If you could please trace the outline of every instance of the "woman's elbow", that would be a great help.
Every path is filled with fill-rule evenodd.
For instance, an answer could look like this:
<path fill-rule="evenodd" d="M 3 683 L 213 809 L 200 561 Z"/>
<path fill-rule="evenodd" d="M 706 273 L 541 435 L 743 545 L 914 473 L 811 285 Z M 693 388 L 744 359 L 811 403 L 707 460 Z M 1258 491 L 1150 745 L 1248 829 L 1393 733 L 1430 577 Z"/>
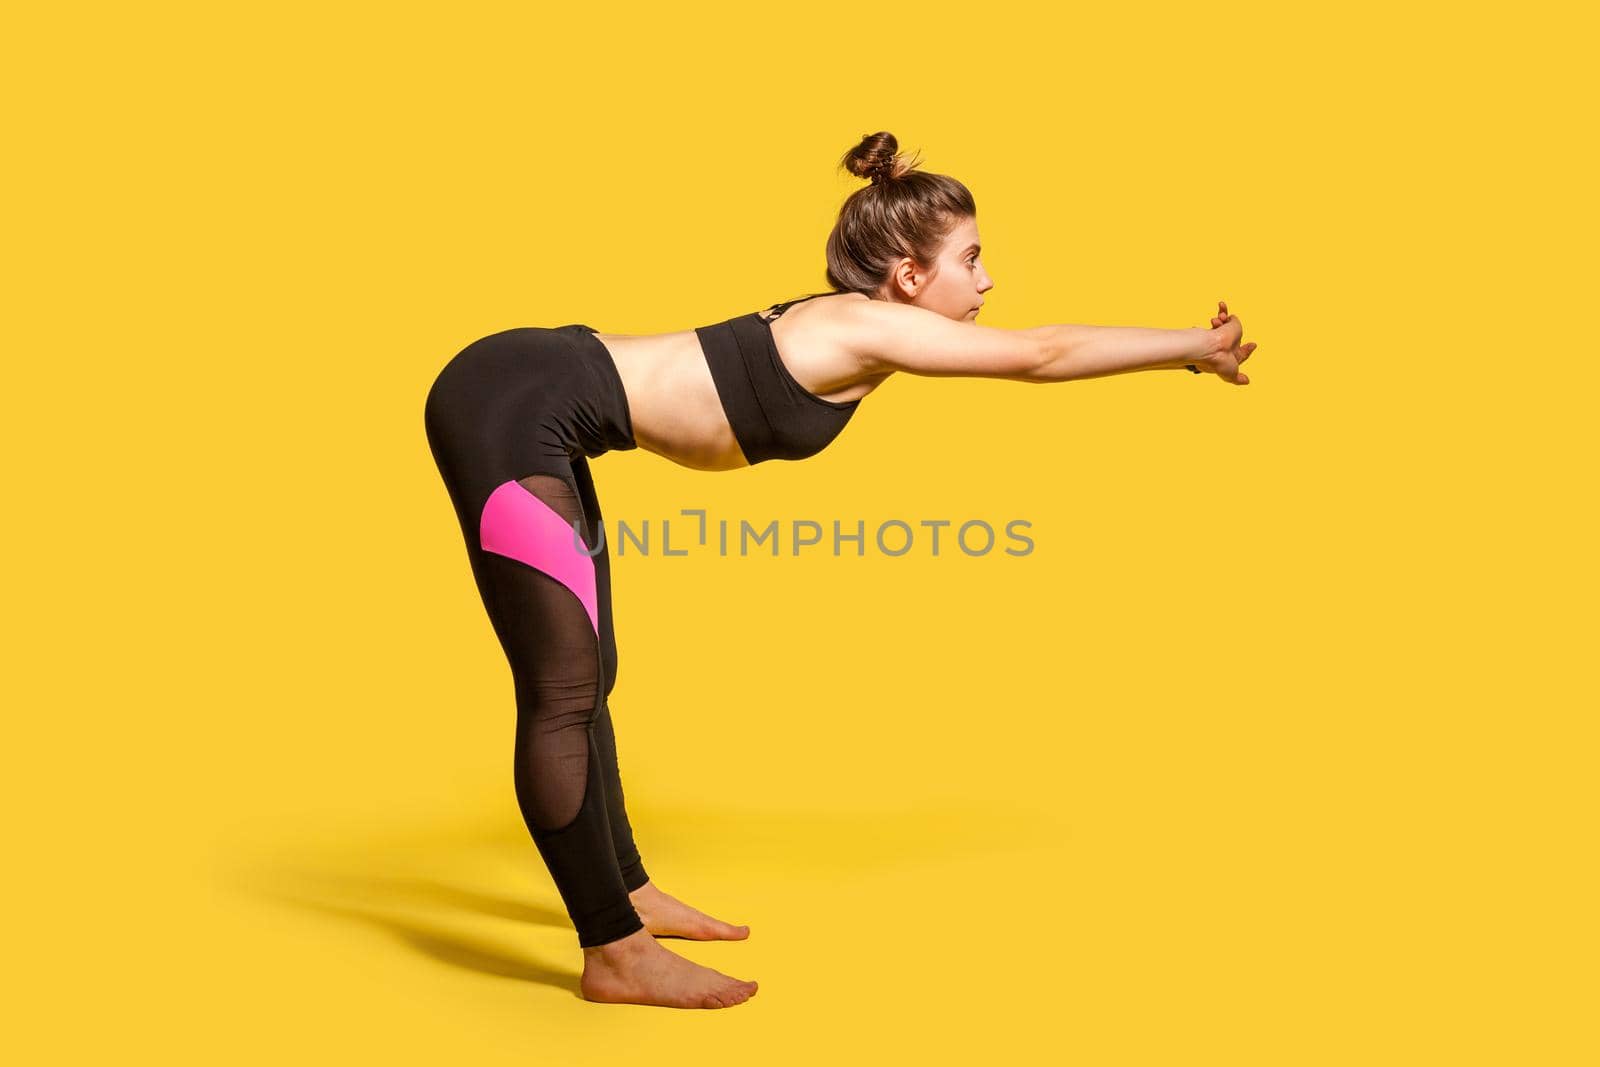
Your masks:
<path fill-rule="evenodd" d="M 1017 381 L 1032 383 L 1045 383 L 1059 380 L 1056 373 L 1056 351 L 1048 338 L 1024 331 L 1025 342 L 1017 352 L 1008 355 L 1005 361 L 1006 371 L 998 376 Z"/>

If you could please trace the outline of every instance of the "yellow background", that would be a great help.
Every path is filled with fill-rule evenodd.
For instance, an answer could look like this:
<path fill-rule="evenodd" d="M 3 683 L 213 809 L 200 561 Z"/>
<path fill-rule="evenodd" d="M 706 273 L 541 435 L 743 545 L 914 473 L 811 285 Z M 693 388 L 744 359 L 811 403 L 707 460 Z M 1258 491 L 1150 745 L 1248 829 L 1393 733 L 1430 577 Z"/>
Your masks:
<path fill-rule="evenodd" d="M 24 1062 L 611 1063 L 1564 1064 L 1594 1061 L 1594 242 L 1587 36 L 1565 7 L 1170 5 L 1103 9 L 922 3 L 746 7 L 93 5 L 13 14 L 7 42 L 6 348 L 9 1015 Z M 750 1004 L 711 1013 L 587 1004 L 575 994 L 581 952 L 514 804 L 511 686 L 422 433 L 422 398 L 443 362 L 477 336 L 513 326 L 584 322 L 615 333 L 688 329 L 823 287 L 823 241 L 852 180 L 834 165 L 860 135 L 882 129 L 973 190 L 991 275 L 986 324 L 1202 325 L 1224 298 L 1259 344 L 1246 389 L 1174 372 L 1043 387 L 974 379 L 892 379 L 815 460 L 707 475 L 634 451 L 593 463 L 607 520 L 661 518 L 693 506 L 727 518 L 1031 520 L 1032 556 L 615 559 L 619 678 L 612 702 L 635 831 L 659 886 L 754 933 L 741 944 L 666 944 L 762 987 Z"/>

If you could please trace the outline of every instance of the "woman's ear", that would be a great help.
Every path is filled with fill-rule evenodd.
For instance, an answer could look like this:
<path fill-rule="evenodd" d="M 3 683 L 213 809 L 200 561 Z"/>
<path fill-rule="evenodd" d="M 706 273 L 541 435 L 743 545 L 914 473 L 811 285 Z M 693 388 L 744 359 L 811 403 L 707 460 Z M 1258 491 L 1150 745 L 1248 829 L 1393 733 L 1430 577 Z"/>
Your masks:
<path fill-rule="evenodd" d="M 915 263 L 908 257 L 902 257 L 892 268 L 888 283 L 891 293 L 912 301 L 921 287 Z"/>

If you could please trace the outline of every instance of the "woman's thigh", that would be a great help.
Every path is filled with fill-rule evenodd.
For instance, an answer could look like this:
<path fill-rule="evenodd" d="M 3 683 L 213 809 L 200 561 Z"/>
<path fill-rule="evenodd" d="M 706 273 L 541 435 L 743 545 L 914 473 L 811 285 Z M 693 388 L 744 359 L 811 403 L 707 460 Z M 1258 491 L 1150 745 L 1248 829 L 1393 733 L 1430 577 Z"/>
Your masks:
<path fill-rule="evenodd" d="M 600 652 L 595 568 L 584 541 L 573 532 L 586 527 L 578 486 L 569 477 L 540 473 L 509 480 L 496 489 L 484 509 L 479 567 L 485 606 L 512 671 L 517 704 L 518 768 L 534 824 L 544 828 L 563 827 L 576 815 L 584 794 L 590 733 L 603 698 L 604 667 Z"/>

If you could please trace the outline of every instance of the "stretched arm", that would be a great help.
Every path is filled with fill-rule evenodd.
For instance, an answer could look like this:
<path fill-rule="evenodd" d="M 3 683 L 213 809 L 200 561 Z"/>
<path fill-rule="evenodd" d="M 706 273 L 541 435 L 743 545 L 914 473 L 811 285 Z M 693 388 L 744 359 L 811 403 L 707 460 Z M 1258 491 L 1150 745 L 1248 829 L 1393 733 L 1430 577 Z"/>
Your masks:
<path fill-rule="evenodd" d="M 1029 328 L 1017 332 L 1034 337 L 1043 344 L 1044 361 L 1022 380 L 1041 382 L 1070 381 L 1144 370 L 1178 369 L 1215 351 L 1220 338 L 1212 329 L 1202 327 L 1171 329 L 1062 324 Z"/>
<path fill-rule="evenodd" d="M 949 319 L 927 309 L 884 301 L 853 301 L 840 310 L 847 324 L 845 343 L 860 371 L 868 375 L 899 371 L 928 376 L 975 376 L 1030 382 L 1062 382 L 1141 370 L 1178 369 L 1195 362 L 1217 363 L 1239 340 L 1237 320 L 1208 328 L 1173 329 L 1055 325 L 1009 330 Z"/>

